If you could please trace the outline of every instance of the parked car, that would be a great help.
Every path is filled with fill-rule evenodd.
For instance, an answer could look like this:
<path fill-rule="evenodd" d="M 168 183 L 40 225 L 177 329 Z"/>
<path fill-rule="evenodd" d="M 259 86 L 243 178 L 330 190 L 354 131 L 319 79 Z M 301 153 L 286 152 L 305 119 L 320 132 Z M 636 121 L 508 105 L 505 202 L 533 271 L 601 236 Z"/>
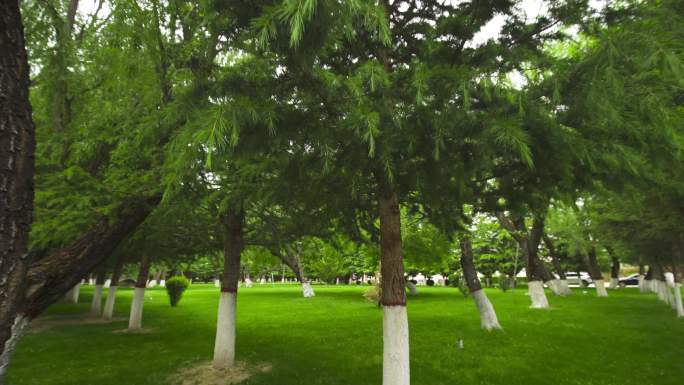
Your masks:
<path fill-rule="evenodd" d="M 568 284 L 573 285 L 582 286 L 580 287 L 585 287 L 589 286 L 593 282 L 590 276 L 587 272 L 573 272 L 567 272 L 566 277 Z"/>
<path fill-rule="evenodd" d="M 639 282 L 638 278 L 640 274 L 632 274 L 632 275 L 625 277 L 619 279 L 619 286 L 624 288 L 626 286 L 638 286 Z"/>

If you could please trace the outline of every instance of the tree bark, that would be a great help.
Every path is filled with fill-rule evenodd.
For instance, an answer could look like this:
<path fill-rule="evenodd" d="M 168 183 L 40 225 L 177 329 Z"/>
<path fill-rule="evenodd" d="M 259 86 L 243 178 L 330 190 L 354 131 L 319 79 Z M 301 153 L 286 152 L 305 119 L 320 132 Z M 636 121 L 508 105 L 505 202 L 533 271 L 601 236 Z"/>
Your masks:
<path fill-rule="evenodd" d="M 587 269 L 595 285 L 596 291 L 598 297 L 607 297 L 608 295 L 605 286 L 602 273 L 597 259 L 596 251 L 595 247 L 592 246 L 586 256 Z"/>
<path fill-rule="evenodd" d="M 20 311 L 31 319 L 43 312 L 47 307 L 61 298 L 63 294 L 80 281 L 81 277 L 101 263 L 110 255 L 123 239 L 135 232 L 137 226 L 145 220 L 159 201 L 160 196 L 148 199 L 144 199 L 127 202 L 121 205 L 113 221 L 107 218 L 102 218 L 80 237 L 69 245 L 32 264 L 27 276 L 28 284 L 28 294 L 21 307 Z"/>
<path fill-rule="evenodd" d="M 501 329 L 494 308 L 483 290 L 474 265 L 473 259 L 472 244 L 470 235 L 461 235 L 460 240 L 461 258 L 460 262 L 463 269 L 466 282 L 480 315 L 481 323 L 481 327 L 486 330 Z"/>
<path fill-rule="evenodd" d="M 0 352 L 4 352 L 7 341 L 14 335 L 13 330 L 17 322 L 17 311 L 26 288 L 25 280 L 30 262 L 28 250 L 28 242 L 33 212 L 34 189 L 33 185 L 35 140 L 35 130 L 29 98 L 29 67 L 25 48 L 24 33 L 18 0 L 5 0 L 0 3 L 0 82 Z M 2 382 L 9 356 L 7 355 L 7 362 L 0 363 L 0 382 Z"/>
<path fill-rule="evenodd" d="M 116 298 L 116 294 L 124 263 L 124 258 L 120 256 L 117 260 L 113 269 L 112 275 L 110 280 L 110 284 L 103 314 L 103 319 L 108 320 L 112 319 L 115 302 Z"/>
<path fill-rule="evenodd" d="M 217 369 L 225 369 L 233 366 L 235 357 L 236 323 L 236 305 L 240 268 L 241 254 L 244 247 L 243 232 L 245 214 L 242 208 L 236 209 L 232 208 L 220 219 L 224 229 L 224 267 L 221 279 L 221 291 L 219 303 L 213 362 L 213 367 Z"/>
<path fill-rule="evenodd" d="M 151 261 L 151 259 L 148 255 L 144 255 L 142 258 L 138 275 L 134 289 L 134 295 L 131 307 L 128 330 L 134 330 L 142 328 L 142 319 L 144 300 L 144 294 L 146 289 Z"/>
<path fill-rule="evenodd" d="M 400 210 L 397 193 L 388 184 L 381 187 L 378 197 L 380 224 L 381 278 L 381 287 L 380 304 L 383 309 L 383 385 L 408 385 L 410 381 L 408 321 L 406 309 L 406 298 L 402 248 Z"/>
<path fill-rule="evenodd" d="M 101 313 L 102 303 L 102 297 L 103 289 L 106 278 L 106 273 L 107 271 L 105 262 L 104 264 L 103 262 L 97 271 L 94 290 L 91 304 L 90 313 L 91 317 L 99 317 Z"/>
<path fill-rule="evenodd" d="M 549 308 L 549 304 L 544 291 L 543 284 L 546 281 L 552 282 L 553 278 L 538 257 L 538 249 L 543 233 L 544 222 L 542 218 L 535 217 L 533 224 L 532 230 L 528 233 L 524 222 L 524 218 L 520 217 L 512 221 L 502 212 L 497 212 L 496 215 L 499 221 L 500 225 L 510 233 L 518 243 L 526 266 L 526 274 L 528 282 L 528 291 L 532 303 L 530 307 L 535 308 Z"/>

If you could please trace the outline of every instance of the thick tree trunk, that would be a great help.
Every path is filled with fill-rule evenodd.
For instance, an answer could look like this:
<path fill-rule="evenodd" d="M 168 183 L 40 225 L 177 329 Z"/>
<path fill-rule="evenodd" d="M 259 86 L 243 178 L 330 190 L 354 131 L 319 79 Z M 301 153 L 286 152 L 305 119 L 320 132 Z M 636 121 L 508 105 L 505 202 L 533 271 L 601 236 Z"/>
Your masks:
<path fill-rule="evenodd" d="M 119 257 L 116 262 L 113 271 L 110 281 L 110 284 L 108 289 L 108 293 L 103 313 L 103 319 L 107 320 L 111 320 L 113 316 L 113 312 L 116 299 L 116 294 L 124 263 L 124 257 Z"/>
<path fill-rule="evenodd" d="M 0 4 L 0 174 L 0 352 L 4 352 L 0 364 L 0 382 L 2 382 L 12 349 L 7 345 L 11 338 L 14 345 L 18 339 L 16 330 L 17 319 L 24 319 L 17 312 L 26 289 L 25 281 L 30 261 L 28 250 L 28 240 L 32 219 L 34 194 L 33 189 L 35 139 L 35 131 L 29 99 L 29 67 L 25 48 L 24 33 L 18 0 L 2 0 Z"/>
<path fill-rule="evenodd" d="M 42 312 L 53 303 L 59 300 L 63 294 L 80 281 L 82 277 L 101 263 L 110 255 L 123 239 L 134 232 L 139 224 L 143 222 L 159 202 L 159 196 L 151 199 L 130 201 L 122 204 L 114 220 L 110 218 L 102 218 L 79 238 L 67 246 L 32 264 L 27 276 L 29 286 L 27 290 L 28 294 L 21 306 L 21 311 L 32 319 Z"/>
<path fill-rule="evenodd" d="M 381 295 L 380 304 L 383 310 L 383 385 L 410 385 L 409 346 L 409 338 L 408 321 L 406 309 L 406 299 L 401 234 L 400 209 L 396 192 L 388 187 L 381 189 L 378 199 L 379 201 L 381 266 Z"/>
<path fill-rule="evenodd" d="M 102 296 L 104 284 L 106 279 L 106 264 L 102 263 L 97 272 L 91 305 L 90 312 L 91 317 L 99 317 L 101 313 Z"/>
<path fill-rule="evenodd" d="M 460 238 L 461 260 L 461 265 L 464 272 L 465 280 L 474 300 L 480 315 L 481 323 L 481 327 L 486 330 L 501 329 L 495 311 L 486 294 L 482 289 L 474 264 L 471 240 L 469 235 L 462 235 Z"/>
<path fill-rule="evenodd" d="M 240 268 L 241 254 L 244 246 L 243 239 L 244 213 L 243 209 L 230 209 L 222 218 L 222 224 L 225 230 L 224 237 L 224 268 L 221 281 L 221 291 L 219 303 L 213 362 L 213 367 L 217 369 L 225 369 L 233 366 L 235 359 L 236 319 L 236 305 Z"/>
<path fill-rule="evenodd" d="M 596 290 L 597 297 L 606 297 L 608 296 L 600 267 L 597 260 L 596 251 L 594 247 L 592 247 L 587 254 L 586 259 L 587 268 L 591 278 L 594 282 Z"/>
<path fill-rule="evenodd" d="M 128 329 L 133 330 L 142 329 L 142 320 L 144 297 L 147 283 L 147 279 L 149 275 L 149 270 L 151 262 L 151 258 L 147 255 L 142 257 L 138 277 L 135 286 L 133 300 L 131 306 Z"/>

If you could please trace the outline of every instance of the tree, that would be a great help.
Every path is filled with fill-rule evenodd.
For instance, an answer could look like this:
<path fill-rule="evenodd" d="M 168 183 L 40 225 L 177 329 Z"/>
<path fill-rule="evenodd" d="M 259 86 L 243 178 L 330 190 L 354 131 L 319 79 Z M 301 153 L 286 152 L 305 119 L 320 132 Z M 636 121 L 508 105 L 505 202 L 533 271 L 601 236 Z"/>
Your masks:
<path fill-rule="evenodd" d="M 0 6 L 0 49 L 3 53 L 0 59 L 0 233 L 0 353 L 0 382 L 2 382 L 9 362 L 9 357 L 23 329 L 29 321 L 22 318 L 16 318 L 16 313 L 26 288 L 25 278 L 30 264 L 28 249 L 33 210 L 33 188 L 35 133 L 29 96 L 29 67 L 26 54 L 23 27 L 18 1 L 11 0 L 3 2 Z"/>

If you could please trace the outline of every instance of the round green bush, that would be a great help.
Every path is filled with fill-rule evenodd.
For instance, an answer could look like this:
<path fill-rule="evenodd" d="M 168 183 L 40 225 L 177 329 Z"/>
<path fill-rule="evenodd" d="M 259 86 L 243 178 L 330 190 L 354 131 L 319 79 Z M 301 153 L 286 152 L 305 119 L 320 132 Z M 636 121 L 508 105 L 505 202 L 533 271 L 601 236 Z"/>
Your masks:
<path fill-rule="evenodd" d="M 186 277 L 182 276 L 174 276 L 166 281 L 166 290 L 169 296 L 171 306 L 174 307 L 177 305 L 181 298 L 183 293 L 188 287 L 190 285 L 190 281 Z"/>

